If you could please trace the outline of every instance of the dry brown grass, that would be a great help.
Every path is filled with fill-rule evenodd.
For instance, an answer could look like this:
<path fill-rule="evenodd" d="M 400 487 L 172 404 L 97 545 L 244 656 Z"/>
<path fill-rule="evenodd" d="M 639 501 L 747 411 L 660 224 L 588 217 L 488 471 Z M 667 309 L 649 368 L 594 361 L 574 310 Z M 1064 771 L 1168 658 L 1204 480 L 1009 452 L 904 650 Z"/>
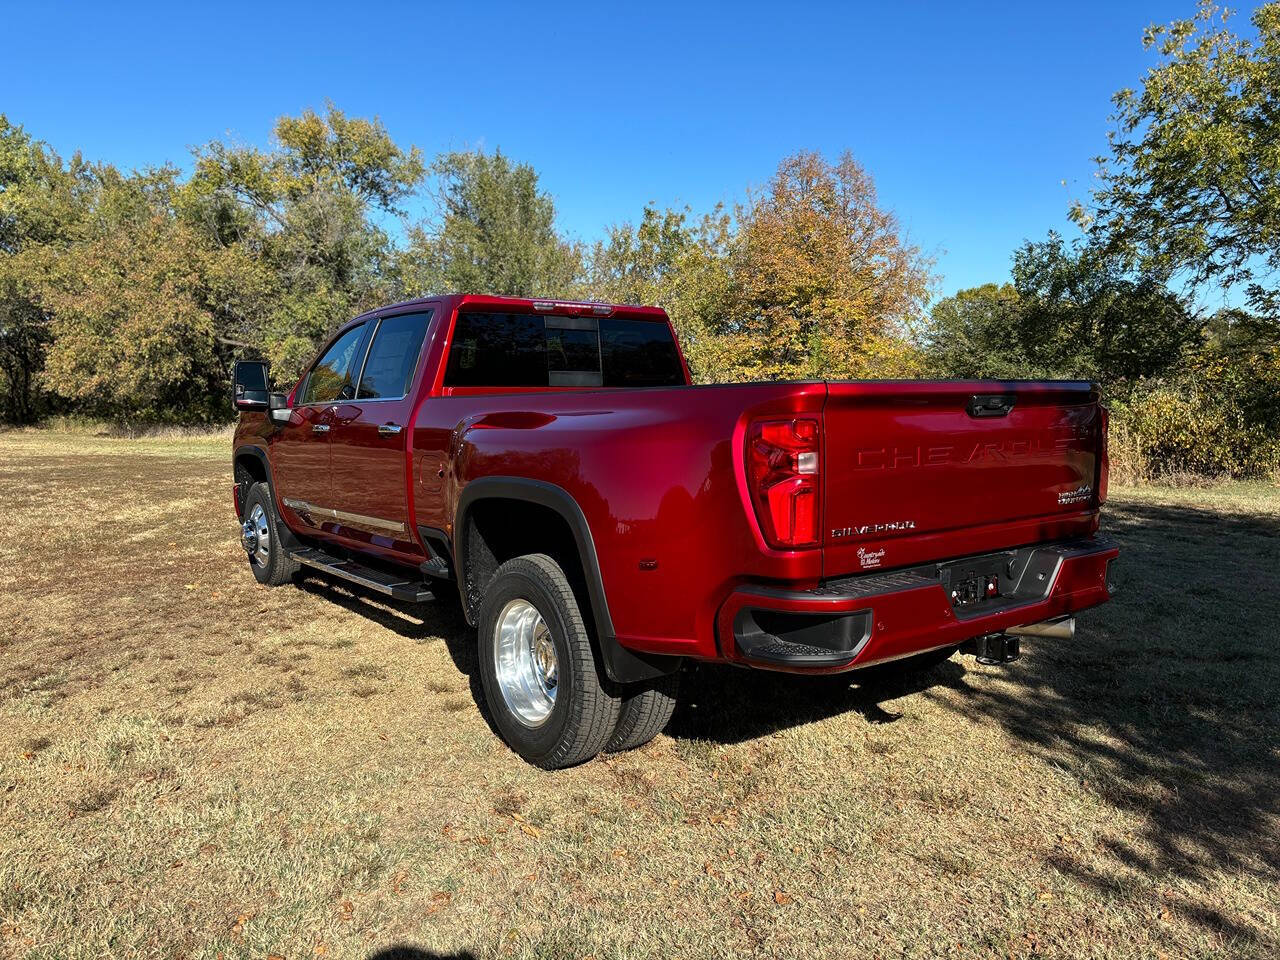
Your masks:
<path fill-rule="evenodd" d="M 0 434 L 0 816 L 0 953 L 19 956 L 363 957 L 400 943 L 425 951 L 402 956 L 624 957 L 849 956 L 1272 957 L 1280 946 L 1279 751 L 1280 494 L 1269 486 L 1116 493 L 1108 524 L 1126 546 L 1119 599 L 1085 617 L 1075 646 L 1037 642 L 1011 670 L 954 660 L 927 673 L 824 696 L 794 679 L 705 667 L 688 671 L 684 703 L 669 731 L 648 748 L 551 775 L 524 765 L 494 737 L 477 705 L 470 636 L 450 609 L 393 607 L 318 580 L 272 591 L 256 586 L 234 541 L 225 440 L 178 438 L 121 439 L 32 432 Z"/>

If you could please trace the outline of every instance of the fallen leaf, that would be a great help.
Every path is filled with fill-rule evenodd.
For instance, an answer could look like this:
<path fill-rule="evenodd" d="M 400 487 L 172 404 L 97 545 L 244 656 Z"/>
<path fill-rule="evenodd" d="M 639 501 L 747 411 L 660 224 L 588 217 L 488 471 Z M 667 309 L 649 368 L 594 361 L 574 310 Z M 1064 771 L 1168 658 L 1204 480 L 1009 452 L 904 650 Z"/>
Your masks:
<path fill-rule="evenodd" d="M 541 835 L 541 831 L 538 827 L 525 823 L 521 823 L 521 831 L 532 837 L 536 838 Z"/>
<path fill-rule="evenodd" d="M 775 890 L 773 897 L 775 903 L 783 906 L 792 904 L 794 902 L 792 897 L 788 894 L 781 890 Z"/>
<path fill-rule="evenodd" d="M 326 956 L 329 951 L 328 945 L 322 942 L 316 944 L 312 952 L 317 956 Z"/>

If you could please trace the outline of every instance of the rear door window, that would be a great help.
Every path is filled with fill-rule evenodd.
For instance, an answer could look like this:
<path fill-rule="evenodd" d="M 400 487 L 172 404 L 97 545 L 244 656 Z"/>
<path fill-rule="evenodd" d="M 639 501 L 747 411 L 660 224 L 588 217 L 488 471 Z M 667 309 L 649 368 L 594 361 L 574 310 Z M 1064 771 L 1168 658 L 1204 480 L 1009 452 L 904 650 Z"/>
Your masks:
<path fill-rule="evenodd" d="M 406 395 L 414 375 L 426 330 L 431 315 L 429 311 L 424 313 L 402 314 L 384 318 L 379 322 L 367 355 L 356 395 L 356 399 L 381 399 L 400 398 Z"/>
<path fill-rule="evenodd" d="M 309 404 L 351 399 L 354 395 L 353 377 L 357 375 L 360 354 L 358 348 L 362 345 L 368 326 L 362 323 L 343 333 L 325 352 L 309 373 L 301 393 L 300 404 Z"/>
<path fill-rule="evenodd" d="M 672 386 L 685 384 L 684 371 L 669 326 L 661 322 L 612 318 L 549 316 L 530 314 L 461 312 L 457 315 L 445 378 L 446 386 L 501 387 L 546 386 Z"/>

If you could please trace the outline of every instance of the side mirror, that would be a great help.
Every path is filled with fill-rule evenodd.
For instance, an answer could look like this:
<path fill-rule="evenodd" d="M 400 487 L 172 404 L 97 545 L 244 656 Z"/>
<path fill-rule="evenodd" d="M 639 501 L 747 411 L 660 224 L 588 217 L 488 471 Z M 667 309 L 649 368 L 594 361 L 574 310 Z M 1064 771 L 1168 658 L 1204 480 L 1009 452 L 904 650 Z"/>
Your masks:
<path fill-rule="evenodd" d="M 268 397 L 268 416 L 271 421 L 277 424 L 284 424 L 290 421 L 292 410 L 288 404 L 288 396 L 280 393 L 271 393 Z"/>
<path fill-rule="evenodd" d="M 237 361 L 234 368 L 233 387 L 233 400 L 236 410 L 264 410 L 268 408 L 269 394 L 268 365 L 264 362 L 256 361 Z"/>

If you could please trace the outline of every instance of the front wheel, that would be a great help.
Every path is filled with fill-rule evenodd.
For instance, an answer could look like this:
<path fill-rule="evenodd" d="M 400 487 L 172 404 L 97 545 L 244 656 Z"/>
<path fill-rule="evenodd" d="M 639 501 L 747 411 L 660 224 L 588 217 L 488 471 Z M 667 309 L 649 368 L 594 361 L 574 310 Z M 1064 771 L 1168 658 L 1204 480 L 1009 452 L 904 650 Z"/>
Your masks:
<path fill-rule="evenodd" d="M 270 586 L 277 586 L 291 581 L 301 566 L 287 554 L 281 533 L 282 525 L 275 511 L 270 486 L 263 481 L 252 485 L 245 500 L 241 537 L 241 543 L 247 554 L 251 569 L 258 582 Z"/>
<path fill-rule="evenodd" d="M 482 685 L 495 725 L 506 742 L 527 761 L 548 770 L 580 764 L 596 756 L 606 746 L 617 725 L 620 701 L 599 675 L 591 644 L 575 595 L 561 567 L 549 556 L 534 553 L 502 563 L 485 592 L 478 618 L 478 650 Z"/>

